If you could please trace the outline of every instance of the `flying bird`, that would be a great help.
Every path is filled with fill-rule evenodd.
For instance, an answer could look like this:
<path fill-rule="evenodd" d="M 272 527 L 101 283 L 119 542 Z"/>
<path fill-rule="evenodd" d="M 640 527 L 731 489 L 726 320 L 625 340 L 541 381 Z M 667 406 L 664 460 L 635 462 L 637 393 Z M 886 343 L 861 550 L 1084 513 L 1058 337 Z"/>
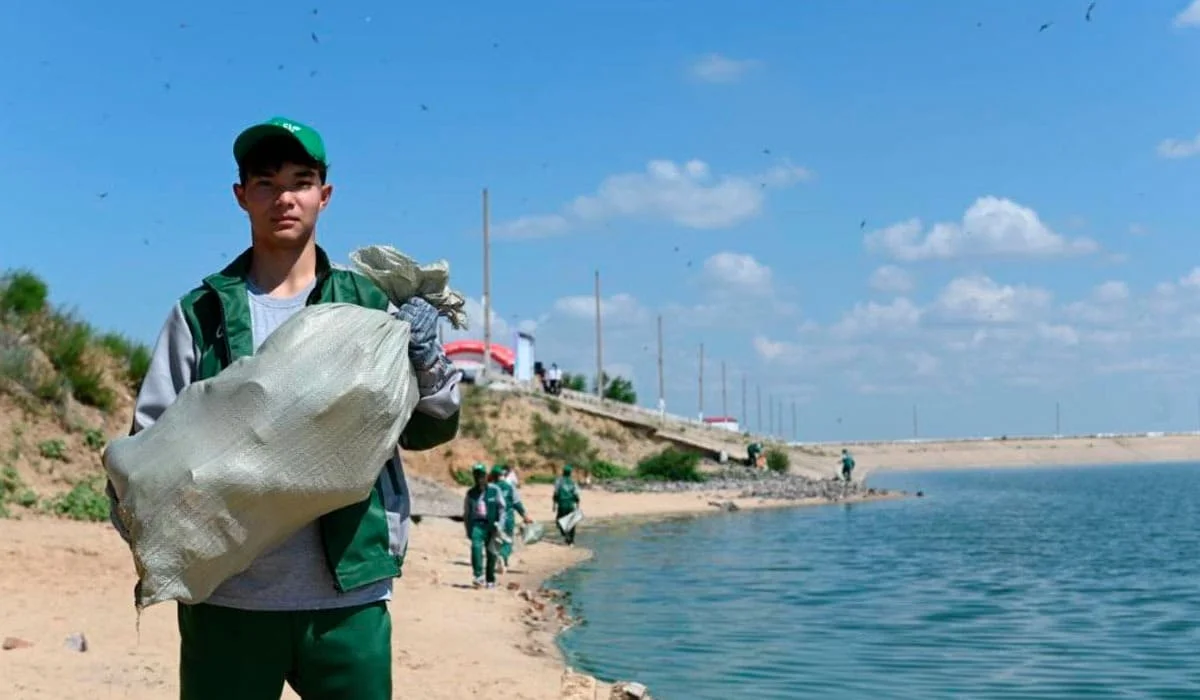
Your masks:
<path fill-rule="evenodd" d="M 313 43 L 318 43 L 319 45 L 319 39 L 315 32 L 310 32 L 310 37 Z"/>
<path fill-rule="evenodd" d="M 102 192 L 97 195 L 99 199 L 103 199 L 107 198 L 108 194 L 108 192 Z"/>
<path fill-rule="evenodd" d="M 1040 33 L 1045 31 L 1050 28 L 1053 24 L 1053 22 L 1046 22 L 1039 27 L 1038 32 Z"/>
<path fill-rule="evenodd" d="M 1088 6 L 1085 15 L 1085 20 L 1089 22 L 1092 20 L 1092 13 L 1097 3 L 1093 1 Z"/>
<path fill-rule="evenodd" d="M 761 152 L 765 155 L 770 155 L 772 151 L 768 148 L 764 148 Z"/>
<path fill-rule="evenodd" d="M 420 107 L 421 111 L 425 112 L 429 111 L 429 107 L 425 104 L 421 104 Z"/>
<path fill-rule="evenodd" d="M 864 218 L 860 223 L 860 231 L 865 229 L 866 221 Z"/>

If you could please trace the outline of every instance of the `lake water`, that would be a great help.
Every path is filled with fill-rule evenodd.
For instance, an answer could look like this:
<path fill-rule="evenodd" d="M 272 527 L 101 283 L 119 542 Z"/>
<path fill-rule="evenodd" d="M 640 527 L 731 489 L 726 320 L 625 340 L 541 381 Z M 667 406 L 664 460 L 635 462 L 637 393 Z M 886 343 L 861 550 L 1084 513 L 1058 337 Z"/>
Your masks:
<path fill-rule="evenodd" d="M 871 477 L 870 485 L 925 491 L 927 498 L 892 502 L 739 513 L 581 532 L 580 543 L 596 551 L 596 559 L 562 575 L 556 582 L 570 591 L 584 623 L 560 639 L 570 665 L 608 680 L 637 679 L 661 699 L 888 698 L 1200 698 L 1200 465 L 882 474 Z"/>

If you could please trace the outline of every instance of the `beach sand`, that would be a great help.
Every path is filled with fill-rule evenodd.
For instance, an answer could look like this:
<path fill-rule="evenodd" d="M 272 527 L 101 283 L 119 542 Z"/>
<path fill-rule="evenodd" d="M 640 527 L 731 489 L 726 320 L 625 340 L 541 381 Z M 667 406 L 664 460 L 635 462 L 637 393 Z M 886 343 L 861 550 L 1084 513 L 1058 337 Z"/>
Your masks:
<path fill-rule="evenodd" d="M 146 609 L 139 623 L 132 601 L 134 573 L 128 550 L 109 525 L 36 518 L 0 521 L 0 639 L 11 638 L 33 644 L 0 652 L 0 696 L 11 700 L 72 698 L 158 700 L 177 696 L 178 640 L 173 602 Z M 469 548 L 460 523 L 429 517 L 415 526 L 403 577 L 397 581 L 393 604 L 395 697 L 453 700 L 496 697 L 538 700 L 583 697 L 564 690 L 564 666 L 553 640 L 563 621 L 555 600 L 524 593 L 527 588 L 536 590 L 547 577 L 589 556 L 587 550 L 546 542 L 520 550 L 496 591 L 470 589 Z M 708 502 L 732 500 L 745 509 L 795 504 L 743 500 L 716 493 L 617 494 L 585 489 L 582 505 L 591 525 L 605 518 L 717 512 Z M 551 488 L 532 484 L 521 491 L 533 517 L 551 526 Z M 83 633 L 89 646 L 84 654 L 66 647 L 66 639 Z M 586 547 L 586 526 L 578 539 Z M 282 697 L 297 698 L 289 689 Z M 608 697 L 601 683 L 599 697 Z"/>
<path fill-rule="evenodd" d="M 1050 466 L 1088 466 L 1112 464 L 1143 464 L 1200 461 L 1200 435 L 1185 435 L 1173 434 L 1156 436 L 1035 438 L 934 442 L 892 442 L 866 443 L 848 446 L 857 461 L 856 478 L 880 471 L 897 470 L 980 468 Z M 835 451 L 842 446 L 829 445 L 828 450 Z M 831 458 L 830 475 L 836 469 Z"/>

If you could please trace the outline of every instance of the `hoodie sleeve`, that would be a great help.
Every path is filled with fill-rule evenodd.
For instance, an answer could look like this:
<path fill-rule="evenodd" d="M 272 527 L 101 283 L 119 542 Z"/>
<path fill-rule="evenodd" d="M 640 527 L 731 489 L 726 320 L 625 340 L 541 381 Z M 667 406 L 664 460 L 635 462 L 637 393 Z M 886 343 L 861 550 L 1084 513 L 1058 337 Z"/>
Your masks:
<path fill-rule="evenodd" d="M 154 424 L 184 389 L 195 380 L 195 344 L 180 305 L 176 303 L 161 330 L 153 350 L 149 367 L 136 399 L 133 418 L 129 434 L 134 435 Z M 110 500 L 110 520 L 122 538 L 129 542 L 130 538 L 117 514 L 118 500 L 112 485 L 109 481 L 105 488 Z"/>
<path fill-rule="evenodd" d="M 511 487 L 510 491 L 512 494 L 512 507 L 517 513 L 523 517 L 527 515 L 519 490 L 515 487 Z"/>

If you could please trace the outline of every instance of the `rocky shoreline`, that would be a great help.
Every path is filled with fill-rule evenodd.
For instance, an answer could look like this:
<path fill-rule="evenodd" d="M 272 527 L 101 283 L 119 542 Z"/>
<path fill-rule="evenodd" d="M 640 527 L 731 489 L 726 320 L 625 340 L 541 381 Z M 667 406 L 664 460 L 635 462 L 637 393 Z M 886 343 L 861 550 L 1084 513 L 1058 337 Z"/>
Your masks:
<path fill-rule="evenodd" d="M 608 481 L 592 484 L 584 488 L 599 489 L 616 493 L 654 493 L 721 492 L 735 495 L 739 498 L 773 500 L 801 500 L 822 499 L 835 502 L 851 498 L 896 495 L 891 491 L 866 487 L 862 482 L 852 481 L 848 483 L 836 478 L 814 479 L 797 475 L 739 469 L 727 469 L 707 475 L 707 480 L 700 482 L 679 482 L 649 481 L 633 479 Z"/>

